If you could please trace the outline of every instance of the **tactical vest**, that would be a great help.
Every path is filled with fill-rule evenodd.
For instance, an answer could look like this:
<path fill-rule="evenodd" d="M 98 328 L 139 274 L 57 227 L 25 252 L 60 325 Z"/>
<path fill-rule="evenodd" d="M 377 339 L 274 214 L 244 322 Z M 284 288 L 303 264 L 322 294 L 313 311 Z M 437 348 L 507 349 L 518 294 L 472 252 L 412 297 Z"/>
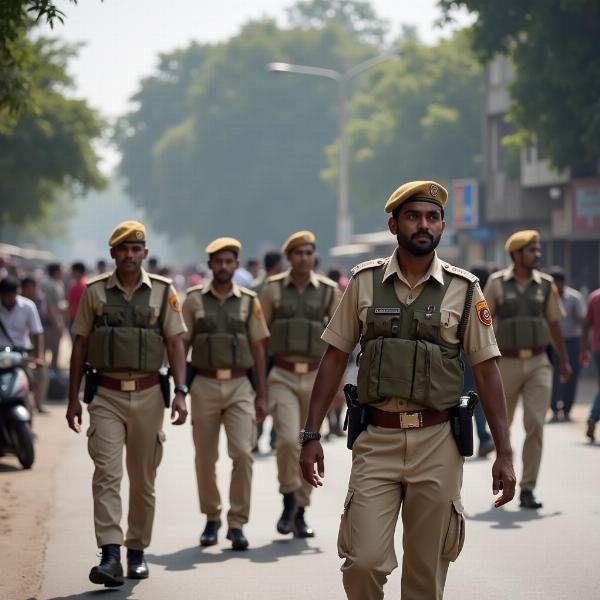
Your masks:
<path fill-rule="evenodd" d="M 88 360 L 94 368 L 103 371 L 116 371 L 157 372 L 162 365 L 165 351 L 160 319 L 162 315 L 167 297 L 167 286 L 165 286 L 161 308 L 150 306 L 151 287 L 143 285 L 134 292 L 130 301 L 126 300 L 121 290 L 116 287 L 105 287 L 106 301 L 101 315 L 97 316 L 90 336 L 88 348 Z"/>
<path fill-rule="evenodd" d="M 545 317 L 545 309 L 552 290 L 552 283 L 543 278 L 541 284 L 531 281 L 523 292 L 519 287 L 515 279 L 511 277 L 508 281 L 502 280 L 502 303 L 496 310 L 498 321 L 496 332 L 497 342 L 501 352 L 524 349 L 545 348 L 550 342 L 550 336 L 548 324 Z"/>
<path fill-rule="evenodd" d="M 230 296 L 223 303 L 211 293 L 202 294 L 203 315 L 197 316 L 194 329 L 195 335 L 192 344 L 192 353 L 191 362 L 194 367 L 205 369 L 247 369 L 254 366 L 254 362 L 247 333 L 247 322 L 251 313 L 254 296 L 242 289 L 242 297 Z"/>
<path fill-rule="evenodd" d="M 366 332 L 360 338 L 361 350 L 358 375 L 358 389 L 359 401 L 363 404 L 373 404 L 391 397 L 398 397 L 427 408 L 442 410 L 456 405 L 463 388 L 464 365 L 460 358 L 460 344 L 450 344 L 441 337 L 441 304 L 453 276 L 443 272 L 444 285 L 430 277 L 416 300 L 408 306 L 399 301 L 394 289 L 393 277 L 381 282 L 386 264 L 373 268 L 373 304 L 367 310 Z M 468 319 L 468 308 L 465 312 Z"/>
<path fill-rule="evenodd" d="M 325 319 L 327 310 L 331 302 L 334 289 L 321 281 L 319 287 L 308 284 L 301 294 L 295 285 L 285 285 L 279 280 L 281 293 L 279 306 L 275 309 L 270 328 L 269 351 L 274 356 L 283 356 L 298 355 L 311 359 L 320 359 L 327 346 L 321 339 L 326 323 Z"/>

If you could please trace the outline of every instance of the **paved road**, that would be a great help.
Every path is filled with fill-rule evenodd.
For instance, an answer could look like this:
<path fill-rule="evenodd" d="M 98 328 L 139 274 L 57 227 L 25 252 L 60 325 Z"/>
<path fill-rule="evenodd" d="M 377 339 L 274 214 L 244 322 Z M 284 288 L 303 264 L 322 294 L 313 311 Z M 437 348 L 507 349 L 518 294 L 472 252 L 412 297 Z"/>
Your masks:
<path fill-rule="evenodd" d="M 329 600 L 343 599 L 336 545 L 337 529 L 349 471 L 350 457 L 341 438 L 326 445 L 326 486 L 313 495 L 314 504 L 307 516 L 319 537 L 305 541 L 284 538 L 275 532 L 274 523 L 281 509 L 276 487 L 274 456 L 263 454 L 255 462 L 252 515 L 246 530 L 252 549 L 245 553 L 232 553 L 226 540 L 209 549 L 200 549 L 197 541 L 204 523 L 198 511 L 193 464 L 191 433 L 188 425 L 178 429 L 165 425 L 168 441 L 158 478 L 157 505 L 154 539 L 147 553 L 152 577 L 139 583 L 128 582 L 122 589 L 103 592 L 87 580 L 88 571 L 97 559 L 92 526 L 91 465 L 86 452 L 84 435 L 72 436 L 57 475 L 57 492 L 50 520 L 44 579 L 38 600 L 71 600 L 101 596 L 113 599 L 197 599 L 214 600 L 277 599 L 294 600 L 318 598 Z M 600 500 L 600 445 L 587 445 L 581 431 L 588 407 L 577 407 L 578 424 L 546 426 L 546 448 L 538 492 L 545 505 L 539 512 L 522 511 L 514 504 L 504 510 L 491 508 L 491 460 L 468 459 L 465 469 L 463 497 L 468 519 L 466 546 L 457 563 L 450 568 L 445 597 L 449 600 L 563 599 L 592 600 L 600 599 Z M 400 598 L 400 569 L 395 571 L 386 587 L 386 598 Z M 222 490 L 227 488 L 229 463 L 223 448 L 219 474 Z M 519 450 L 522 433 L 515 427 L 513 445 Z M 401 548 L 399 535 L 395 547 Z"/>

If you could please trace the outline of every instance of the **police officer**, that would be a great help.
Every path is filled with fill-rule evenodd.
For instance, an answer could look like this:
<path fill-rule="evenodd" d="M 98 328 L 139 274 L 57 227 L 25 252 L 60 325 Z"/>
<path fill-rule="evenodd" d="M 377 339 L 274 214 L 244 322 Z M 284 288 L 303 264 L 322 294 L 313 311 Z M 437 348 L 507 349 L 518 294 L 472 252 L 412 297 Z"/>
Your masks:
<path fill-rule="evenodd" d="M 499 362 L 507 403 L 508 420 L 511 424 L 519 396 L 523 397 L 523 419 L 526 436 L 523 447 L 523 470 L 520 486 L 520 506 L 529 509 L 541 509 L 542 503 L 537 501 L 533 492 L 536 485 L 542 455 L 543 427 L 551 396 L 552 382 L 552 366 L 547 355 L 547 347 L 551 341 L 559 355 L 561 383 L 569 379 L 571 371 L 559 323 L 564 314 L 558 291 L 551 276 L 537 270 L 541 257 L 540 235 L 535 229 L 515 232 L 506 242 L 505 248 L 512 258 L 513 265 L 491 275 L 485 288 L 484 293 L 495 322 L 497 340 L 502 356 Z"/>
<path fill-rule="evenodd" d="M 120 492 L 123 446 L 126 446 L 126 463 L 130 486 L 129 498 L 128 529 L 124 542 L 127 549 L 128 577 L 134 579 L 149 577 L 143 550 L 150 544 L 155 506 L 154 484 L 157 468 L 161 461 L 165 436 L 162 429 L 165 401 L 159 385 L 159 370 L 163 364 L 166 348 L 175 384 L 175 396 L 172 403 L 171 417 L 176 426 L 186 421 L 184 344 L 181 336 L 185 329 L 177 296 L 168 279 L 147 273 L 141 266 L 148 253 L 145 226 L 137 221 L 125 221 L 116 227 L 109 239 L 110 252 L 116 267 L 113 272 L 100 275 L 88 282 L 72 327 L 74 339 L 70 368 L 69 401 L 66 417 L 70 428 L 79 434 L 82 423 L 82 408 L 78 395 L 85 361 L 99 372 L 97 392 L 89 405 L 88 451 L 95 465 L 93 477 L 94 520 L 97 543 L 102 550 L 101 563 L 90 571 L 90 581 L 110 587 L 123 585 L 123 575 L 120 558 L 123 533 L 120 524 L 122 511 Z"/>
<path fill-rule="evenodd" d="M 273 357 L 273 367 L 268 376 L 269 399 L 277 436 L 276 448 L 279 484 L 279 490 L 283 497 L 283 512 L 276 526 L 279 533 L 286 534 L 293 532 L 296 537 L 314 537 L 314 532 L 306 523 L 304 516 L 305 508 L 309 505 L 311 488 L 302 478 L 298 466 L 299 450 L 297 440 L 300 429 L 307 416 L 309 400 L 320 358 L 326 346 L 320 339 L 324 326 L 332 315 L 339 300 L 337 284 L 331 280 L 314 272 L 316 237 L 309 231 L 300 231 L 291 235 L 281 248 L 292 268 L 267 279 L 260 297 L 267 323 L 271 332 L 269 350 Z"/>
<path fill-rule="evenodd" d="M 242 530 L 249 517 L 253 458 L 251 454 L 256 438 L 256 421 L 262 422 L 266 414 L 265 385 L 266 374 L 264 341 L 269 334 L 256 293 L 238 286 L 232 279 L 239 263 L 240 242 L 232 238 L 219 238 L 207 245 L 208 265 L 213 275 L 212 281 L 190 288 L 183 306 L 183 316 L 188 329 L 186 340 L 192 347 L 191 365 L 195 372 L 191 389 L 191 403 L 193 436 L 196 452 L 196 471 L 201 512 L 207 516 L 207 523 L 200 540 L 202 547 L 217 544 L 217 533 L 220 526 L 221 500 L 217 485 L 215 468 L 218 457 L 218 446 L 221 424 L 224 424 L 228 442 L 228 453 L 232 461 L 227 537 L 235 550 L 247 550 L 248 542 Z M 248 369 L 256 366 L 256 396 L 246 375 Z"/>
<path fill-rule="evenodd" d="M 358 377 L 359 401 L 368 407 L 368 426 L 354 443 L 352 468 L 338 539 L 338 552 L 343 559 L 343 582 L 348 598 L 359 600 L 381 599 L 387 576 L 398 566 L 394 550 L 394 534 L 400 510 L 403 523 L 402 599 L 406 600 L 441 599 L 449 563 L 458 557 L 464 541 L 464 520 L 461 493 L 463 460 L 454 441 L 449 421 L 449 409 L 456 405 L 462 392 L 463 367 L 459 357 L 461 347 L 468 355 L 497 449 L 497 457 L 492 470 L 494 493 L 503 492 L 494 505 L 503 505 L 513 497 L 515 483 L 502 386 L 495 359 L 499 354 L 484 297 L 474 275 L 440 260 L 435 251 L 445 227 L 444 212 L 448 192 L 433 180 L 406 183 L 393 192 L 384 209 L 390 214 L 388 229 L 397 238 L 398 247 L 389 258 L 376 259 L 358 265 L 338 308 L 322 337 L 329 345 L 319 367 L 313 391 L 308 418 L 300 437 L 302 444 L 301 463 L 304 479 L 315 487 L 323 484 L 324 464 L 319 428 L 346 368 L 348 357 L 359 340 L 361 347 Z"/>

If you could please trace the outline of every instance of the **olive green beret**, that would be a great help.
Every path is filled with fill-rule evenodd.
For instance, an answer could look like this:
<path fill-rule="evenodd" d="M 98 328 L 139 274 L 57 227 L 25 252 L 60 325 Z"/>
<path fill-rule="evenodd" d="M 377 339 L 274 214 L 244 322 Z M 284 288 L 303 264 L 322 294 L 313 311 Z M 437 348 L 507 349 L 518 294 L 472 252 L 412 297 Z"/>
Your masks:
<path fill-rule="evenodd" d="M 146 228 L 142 223 L 132 220 L 128 220 L 119 224 L 113 231 L 108 242 L 110 247 L 115 247 L 123 243 L 129 242 L 146 243 Z"/>
<path fill-rule="evenodd" d="M 404 184 L 397 188 L 390 196 L 385 206 L 385 212 L 390 213 L 397 207 L 408 201 L 425 201 L 434 203 L 443 208 L 447 202 L 448 194 L 447 190 L 441 185 L 434 181 L 413 181 Z"/>
<path fill-rule="evenodd" d="M 237 239 L 229 237 L 222 237 L 214 240 L 209 244 L 207 246 L 205 250 L 207 254 L 211 255 L 220 251 L 225 250 L 230 250 L 239 253 L 242 247 L 241 243 Z"/>
<path fill-rule="evenodd" d="M 534 230 L 522 230 L 514 233 L 508 238 L 505 244 L 505 250 L 509 253 L 523 248 L 531 243 L 540 241 L 540 235 L 538 231 Z"/>
<path fill-rule="evenodd" d="M 316 241 L 316 237 L 312 232 L 304 230 L 305 231 L 299 231 L 291 235 L 285 242 L 282 247 L 282 252 L 285 254 L 289 253 L 290 251 L 299 246 L 307 244 L 311 244 L 315 245 Z"/>

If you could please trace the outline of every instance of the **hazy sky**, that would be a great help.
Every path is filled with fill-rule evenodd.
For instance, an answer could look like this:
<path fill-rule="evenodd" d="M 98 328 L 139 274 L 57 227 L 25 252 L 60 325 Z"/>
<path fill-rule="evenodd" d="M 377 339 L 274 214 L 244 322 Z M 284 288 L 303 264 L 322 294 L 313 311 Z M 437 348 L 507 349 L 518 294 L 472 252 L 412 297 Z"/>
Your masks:
<path fill-rule="evenodd" d="M 226 39 L 239 31 L 241 25 L 250 20 L 269 15 L 284 23 L 285 8 L 293 4 L 295 0 L 103 0 L 79 0 L 78 6 L 63 0 L 58 0 L 57 4 L 67 15 L 64 25 L 57 24 L 52 34 L 70 42 L 82 42 L 86 45 L 80 50 L 79 57 L 71 62 L 71 72 L 77 84 L 76 95 L 84 97 L 106 117 L 115 117 L 127 111 L 129 99 L 137 90 L 140 79 L 153 71 L 159 53 L 187 45 L 191 41 L 217 41 Z M 403 24 L 416 25 L 422 40 L 434 42 L 444 33 L 433 25 L 440 14 L 436 0 L 370 0 L 379 15 L 392 21 L 392 33 L 398 33 Z M 467 23 L 468 17 L 461 16 L 458 23 Z"/>

